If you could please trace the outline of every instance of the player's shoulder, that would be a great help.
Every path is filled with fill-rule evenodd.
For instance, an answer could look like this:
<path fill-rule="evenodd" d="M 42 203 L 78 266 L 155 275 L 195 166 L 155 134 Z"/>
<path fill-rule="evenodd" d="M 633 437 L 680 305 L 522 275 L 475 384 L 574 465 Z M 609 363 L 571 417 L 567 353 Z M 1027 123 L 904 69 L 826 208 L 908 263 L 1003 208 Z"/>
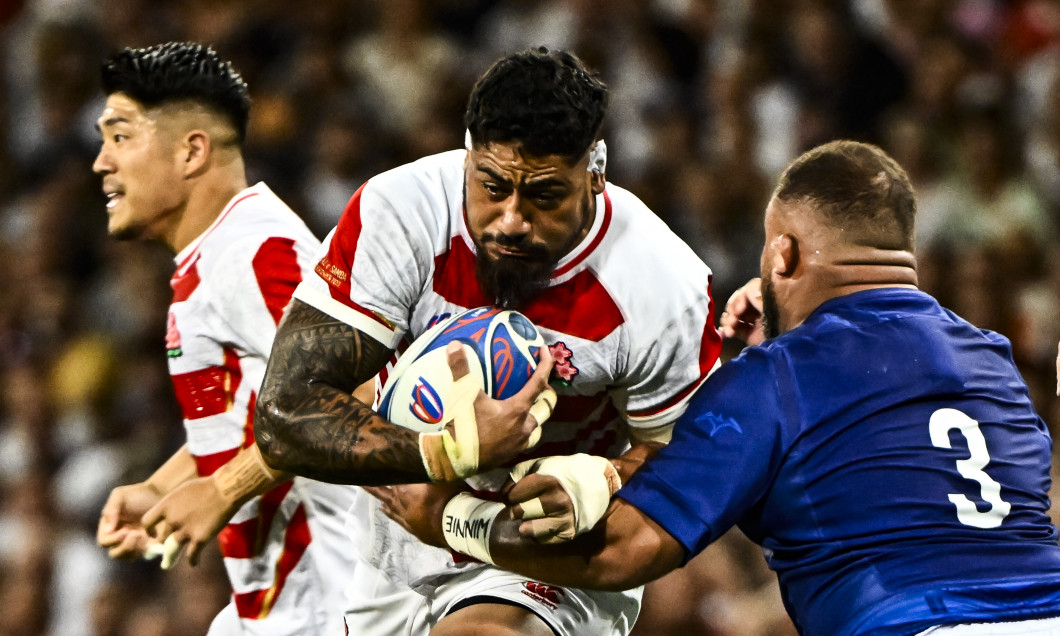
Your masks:
<path fill-rule="evenodd" d="M 280 238 L 303 244 L 314 250 L 319 245 L 319 241 L 298 214 L 294 211 L 264 183 L 259 183 L 244 190 L 234 197 L 214 226 L 209 229 L 203 239 L 204 246 L 208 243 L 211 251 L 221 252 L 251 249 L 271 238 Z"/>
<path fill-rule="evenodd" d="M 389 169 L 370 178 L 365 184 L 362 197 L 369 200 L 376 198 L 396 204 L 419 199 L 428 199 L 447 200 L 455 196 L 459 196 L 462 191 L 463 162 L 467 152 L 461 149 L 449 151 L 423 157 L 414 161 Z"/>
<path fill-rule="evenodd" d="M 627 190 L 608 184 L 605 201 L 608 226 L 600 243 L 591 258 L 591 266 L 618 302 L 626 307 L 630 318 L 640 315 L 651 321 L 673 315 L 674 309 L 697 303 L 707 298 L 711 272 L 709 266 L 649 208 L 638 198 Z"/>
<path fill-rule="evenodd" d="M 296 213 L 262 182 L 244 190 L 234 197 L 217 221 L 204 234 L 194 249 L 200 272 L 207 273 L 214 281 L 237 280 L 249 270 L 261 267 L 263 259 L 272 262 L 289 256 L 289 261 L 305 260 L 319 248 L 320 242 Z"/>
<path fill-rule="evenodd" d="M 660 271 L 669 271 L 671 276 L 680 274 L 672 269 L 680 267 L 689 268 L 689 273 L 699 277 L 707 265 L 683 239 L 679 236 L 634 193 L 608 182 L 605 194 L 605 204 L 610 209 L 604 211 L 611 214 L 605 242 L 631 256 L 643 257 L 642 260 L 626 259 L 637 267 L 653 268 Z"/>

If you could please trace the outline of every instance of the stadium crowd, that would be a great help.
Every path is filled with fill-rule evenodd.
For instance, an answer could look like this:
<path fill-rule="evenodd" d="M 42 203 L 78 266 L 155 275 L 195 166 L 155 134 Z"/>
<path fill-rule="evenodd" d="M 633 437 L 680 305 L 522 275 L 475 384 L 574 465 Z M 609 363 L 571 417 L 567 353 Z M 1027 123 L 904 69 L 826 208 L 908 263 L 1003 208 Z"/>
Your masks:
<path fill-rule="evenodd" d="M 277 0 L 0 0 L 0 515 L 0 635 L 155 636 L 203 633 L 228 593 L 216 548 L 195 569 L 184 564 L 162 574 L 155 563 L 111 562 L 94 541 L 98 512 L 112 486 L 138 481 L 183 442 L 183 431 L 167 373 L 163 346 L 172 262 L 163 249 L 107 239 L 104 198 L 91 166 L 100 142 L 94 123 L 103 99 L 98 83 L 99 62 L 116 48 L 183 39 L 208 43 L 234 62 L 251 85 L 254 104 L 246 152 L 250 181 L 266 180 L 322 238 L 364 178 L 391 166 L 463 144 L 461 117 L 471 81 L 499 54 L 539 44 L 570 49 L 599 71 L 613 92 L 604 134 L 610 149 L 608 178 L 638 194 L 699 252 L 715 273 L 713 294 L 717 305 L 758 270 L 762 213 L 776 175 L 798 153 L 829 139 L 851 138 L 880 144 L 909 170 L 919 194 L 918 252 L 921 286 L 970 322 L 1006 334 L 1040 411 L 1056 436 L 1060 422 L 1054 365 L 1060 320 L 1060 0 L 316 0 L 295 5 Z M 649 588 L 636 634 L 791 635 L 772 577 L 756 547 L 736 533 Z"/>

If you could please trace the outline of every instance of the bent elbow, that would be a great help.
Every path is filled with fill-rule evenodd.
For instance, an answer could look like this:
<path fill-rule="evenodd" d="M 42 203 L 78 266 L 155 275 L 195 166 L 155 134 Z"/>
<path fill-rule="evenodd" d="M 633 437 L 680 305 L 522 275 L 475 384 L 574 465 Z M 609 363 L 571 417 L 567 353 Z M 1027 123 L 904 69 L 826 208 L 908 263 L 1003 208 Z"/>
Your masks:
<path fill-rule="evenodd" d="M 254 437 L 263 459 L 269 467 L 278 470 L 292 471 L 286 460 L 287 454 L 280 434 L 284 429 L 282 411 L 276 406 L 275 401 L 259 401 L 255 407 L 254 422 Z"/>

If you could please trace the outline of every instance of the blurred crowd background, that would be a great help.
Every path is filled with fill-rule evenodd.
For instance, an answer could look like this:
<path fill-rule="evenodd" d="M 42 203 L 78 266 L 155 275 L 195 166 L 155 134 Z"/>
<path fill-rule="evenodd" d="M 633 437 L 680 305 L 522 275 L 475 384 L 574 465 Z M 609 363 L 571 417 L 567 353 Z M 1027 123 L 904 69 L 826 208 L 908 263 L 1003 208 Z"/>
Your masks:
<path fill-rule="evenodd" d="M 608 179 L 637 193 L 699 252 L 715 273 L 716 304 L 758 271 L 762 212 L 775 178 L 790 158 L 820 142 L 842 137 L 878 143 L 908 168 L 919 194 L 918 254 L 922 287 L 974 324 L 1006 334 L 1041 412 L 1056 434 L 1060 418 L 1053 363 L 1060 334 L 1060 89 L 1060 0 L 384 0 L 0 0 L 0 636 L 170 636 L 202 634 L 228 593 L 215 548 L 196 569 L 183 564 L 163 575 L 153 563 L 115 563 L 94 543 L 95 522 L 110 487 L 143 479 L 184 440 L 167 375 L 163 342 L 172 258 L 157 246 L 119 243 L 107 238 L 103 195 L 90 166 L 100 143 L 94 125 L 103 101 L 98 85 L 99 62 L 115 49 L 183 38 L 211 44 L 243 71 L 254 99 L 247 151 L 251 181 L 265 180 L 323 237 L 348 198 L 367 177 L 383 169 L 462 144 L 462 113 L 472 81 L 497 56 L 536 44 L 570 48 L 600 72 L 613 91 L 604 135 L 609 146 Z M 780 608 L 775 583 L 756 548 L 734 531 L 684 569 L 649 587 L 637 635 L 794 635 Z"/>

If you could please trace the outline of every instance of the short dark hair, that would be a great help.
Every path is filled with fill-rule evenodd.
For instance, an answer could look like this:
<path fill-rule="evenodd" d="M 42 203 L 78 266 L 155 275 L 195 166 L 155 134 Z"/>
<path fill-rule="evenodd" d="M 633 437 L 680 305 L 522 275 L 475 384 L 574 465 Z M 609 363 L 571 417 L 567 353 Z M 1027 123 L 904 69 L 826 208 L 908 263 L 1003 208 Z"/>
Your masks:
<path fill-rule="evenodd" d="M 916 209 L 915 193 L 906 171 L 882 149 L 872 144 L 840 139 L 817 147 L 800 156 L 783 173 L 773 195 L 778 200 L 786 203 L 804 201 L 820 214 L 824 221 L 835 227 L 842 228 L 850 243 L 886 249 L 913 250 Z"/>
<path fill-rule="evenodd" d="M 239 144 L 245 139 L 250 107 L 250 99 L 246 83 L 230 62 L 224 59 L 211 47 L 191 42 L 168 42 L 144 48 L 126 48 L 108 58 L 101 67 L 102 88 L 105 94 L 124 93 L 147 108 L 153 108 L 167 103 L 188 100 L 199 103 L 228 118 L 236 130 Z"/>
<path fill-rule="evenodd" d="M 509 55 L 495 62 L 476 82 L 471 92 L 464 121 L 474 143 L 519 142 L 532 156 L 559 155 L 574 161 L 588 151 L 597 138 L 608 104 L 608 90 L 605 84 L 571 52 L 539 47 Z"/>

